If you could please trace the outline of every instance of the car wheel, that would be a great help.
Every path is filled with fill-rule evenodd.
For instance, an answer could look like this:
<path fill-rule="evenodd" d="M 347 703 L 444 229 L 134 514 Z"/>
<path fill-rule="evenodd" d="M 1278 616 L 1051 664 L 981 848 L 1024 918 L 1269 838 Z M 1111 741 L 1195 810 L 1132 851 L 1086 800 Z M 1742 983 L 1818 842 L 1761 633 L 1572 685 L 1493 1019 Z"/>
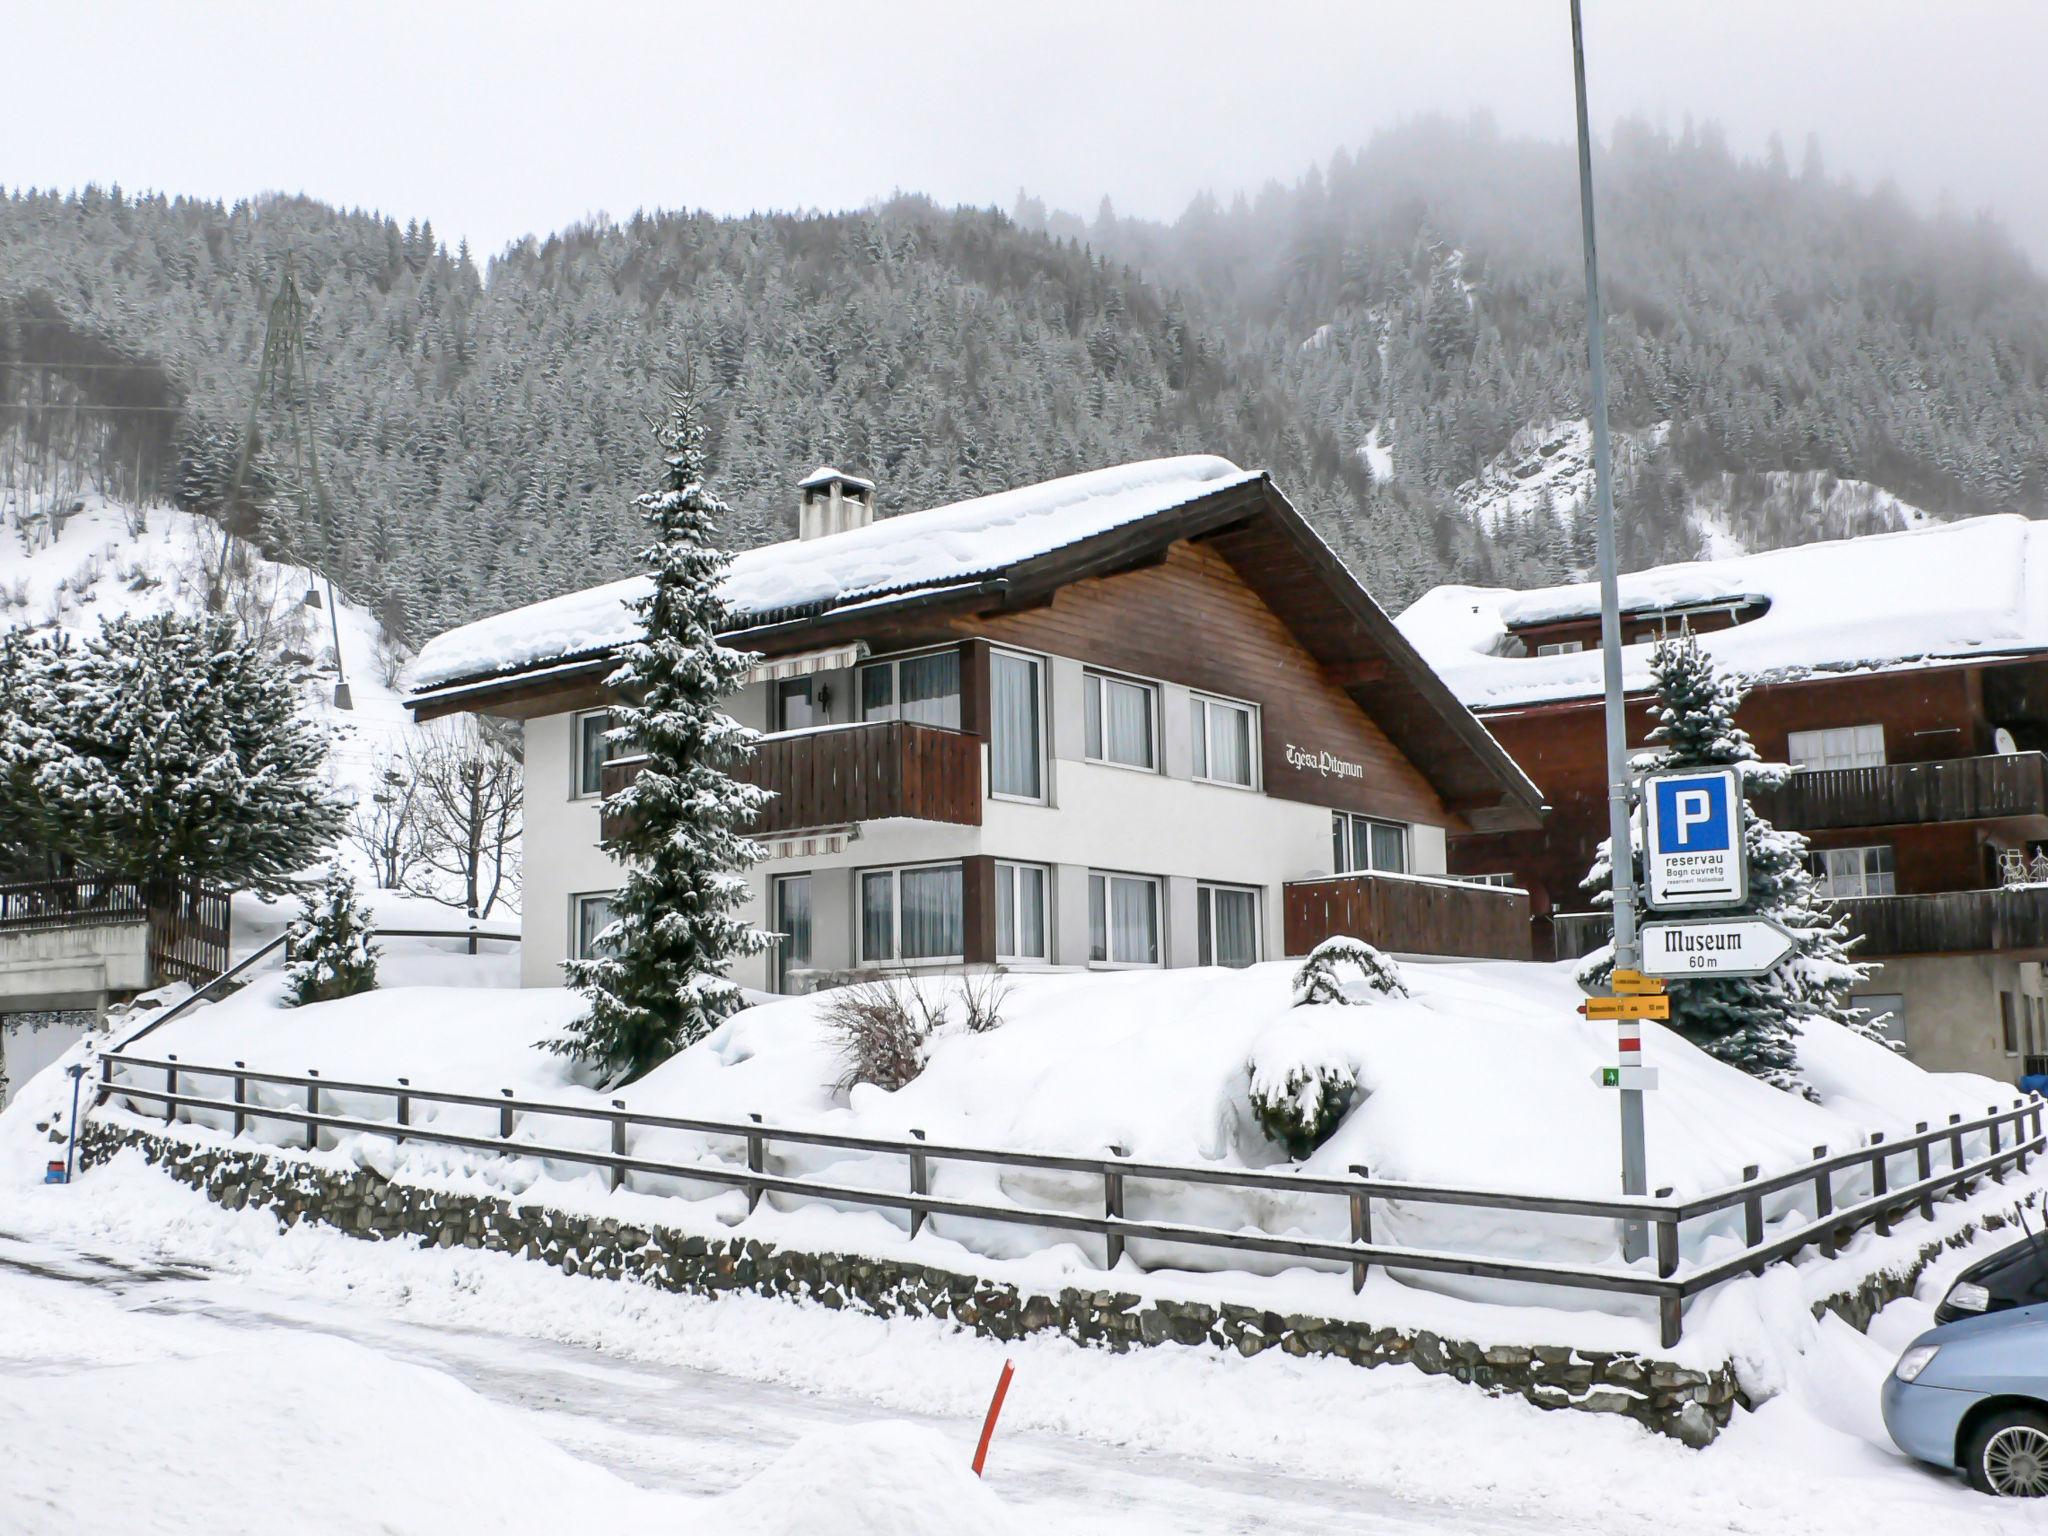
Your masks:
<path fill-rule="evenodd" d="M 1983 1493 L 2009 1497 L 2041 1497 L 2048 1494 L 2048 1415 L 2028 1408 L 1991 1414 L 1971 1433 L 1962 1464 L 1971 1486 Z"/>

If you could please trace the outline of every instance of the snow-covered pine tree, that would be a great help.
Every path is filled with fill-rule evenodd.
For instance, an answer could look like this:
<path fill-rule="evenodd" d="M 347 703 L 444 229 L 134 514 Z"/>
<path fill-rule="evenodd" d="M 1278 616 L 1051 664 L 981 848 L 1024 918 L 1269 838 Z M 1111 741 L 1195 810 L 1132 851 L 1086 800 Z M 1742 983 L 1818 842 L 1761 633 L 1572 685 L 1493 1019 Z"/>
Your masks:
<path fill-rule="evenodd" d="M 293 1007 L 336 999 L 375 989 L 378 949 L 371 938 L 372 918 L 349 875 L 337 865 L 318 889 L 304 894 L 300 915 L 286 934 L 288 1002 Z"/>
<path fill-rule="evenodd" d="M 1780 1088 L 1810 1093 L 1799 1074 L 1796 1048 L 1802 1022 L 1824 1018 L 1881 1041 L 1882 1037 L 1850 1002 L 1850 989 L 1870 972 L 1850 957 L 1847 922 L 1828 908 L 1807 863 L 1807 841 L 1802 834 L 1777 830 L 1751 807 L 1744 838 L 1751 890 L 1746 905 L 1701 915 L 1754 914 L 1772 916 L 1798 936 L 1797 950 L 1773 972 L 1758 978 L 1688 978 L 1671 982 L 1671 1026 L 1704 1051 Z M 1744 690 L 1721 674 L 1690 632 L 1659 642 L 1650 659 L 1658 694 L 1657 724 L 1651 733 L 1656 768 L 1738 767 L 1747 797 L 1785 779 L 1787 767 L 1763 762 L 1735 718 Z M 1611 847 L 1604 839 L 1585 885 L 1600 906 L 1612 905 Z M 1581 984 L 1603 988 L 1613 967 L 1612 944 L 1590 953 L 1577 970 Z M 1640 817 L 1634 846 L 1641 848 Z"/>
<path fill-rule="evenodd" d="M 660 488 L 637 497 L 636 505 L 653 538 L 642 554 L 654 587 L 636 606 L 645 631 L 605 681 L 616 697 L 611 737 L 645 755 L 642 770 L 630 785 L 606 800 L 606 851 L 626 868 L 626 881 L 613 899 L 614 922 L 599 936 L 601 954 L 568 964 L 569 981 L 589 997 L 589 1010 L 550 1048 L 586 1059 L 614 1080 L 638 1075 L 705 1035 L 740 1006 L 739 989 L 726 973 L 732 960 L 762 950 L 771 937 L 741 921 L 733 911 L 746 897 L 742 872 L 765 855 L 745 833 L 768 794 L 730 776 L 729 767 L 752 754 L 754 733 L 725 714 L 722 702 L 740 687 L 755 657 L 728 649 L 717 639 L 731 612 L 718 587 L 730 561 L 714 544 L 723 505 L 704 488 L 703 431 L 693 388 L 687 382 L 671 389 L 667 416 L 658 433 L 666 468 Z"/>

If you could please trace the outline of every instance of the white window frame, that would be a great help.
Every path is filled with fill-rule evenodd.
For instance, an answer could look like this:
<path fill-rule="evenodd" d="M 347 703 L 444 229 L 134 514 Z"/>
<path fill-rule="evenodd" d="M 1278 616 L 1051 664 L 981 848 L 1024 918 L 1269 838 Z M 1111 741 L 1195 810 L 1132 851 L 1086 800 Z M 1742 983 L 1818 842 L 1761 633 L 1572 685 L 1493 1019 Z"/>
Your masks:
<path fill-rule="evenodd" d="M 805 870 L 786 874 L 771 875 L 769 879 L 768 919 L 777 929 L 777 937 L 774 941 L 772 970 L 778 992 L 786 985 L 791 971 L 791 958 L 788 952 L 788 935 L 780 930 L 784 889 L 792 883 L 801 882 L 806 886 L 810 931 L 808 936 L 813 952 L 804 958 L 803 965 L 808 968 L 815 962 L 816 922 L 815 885 L 812 872 Z"/>
<path fill-rule="evenodd" d="M 965 864 L 959 858 L 894 865 L 864 867 L 855 871 L 853 902 L 854 946 L 861 966 L 890 966 L 905 967 L 964 964 L 965 937 Z M 905 873 L 936 869 L 955 869 L 961 874 L 962 908 L 960 926 L 963 950 L 952 954 L 904 958 L 903 953 L 901 880 Z M 866 950 L 865 889 L 868 878 L 885 875 L 891 877 L 891 954 L 886 957 L 871 956 Z"/>
<path fill-rule="evenodd" d="M 813 712 L 822 714 L 817 702 L 817 694 L 820 678 L 817 673 L 808 673 L 796 677 L 772 679 L 768 681 L 768 705 L 767 714 L 770 724 L 769 734 L 779 734 L 816 727 L 794 727 L 787 724 L 785 690 L 795 685 L 801 686 L 805 700 Z"/>
<path fill-rule="evenodd" d="M 1157 969 L 1165 966 L 1167 950 L 1165 895 L 1164 881 L 1157 877 L 1122 872 L 1090 869 L 1088 873 L 1090 912 L 1089 965 L 1091 969 Z M 1154 959 L 1119 959 L 1115 954 L 1111 898 L 1114 881 L 1127 881 L 1146 884 L 1152 892 Z M 1093 915 L 1098 881 L 1102 892 L 1103 930 L 1103 959 L 1094 958 Z"/>
<path fill-rule="evenodd" d="M 1264 893 L 1260 887 L 1232 883 L 1203 881 L 1197 884 L 1197 963 L 1203 967 L 1222 964 L 1214 958 L 1214 895 L 1219 892 L 1251 896 L 1253 905 L 1253 953 L 1248 965 L 1256 965 L 1265 958 L 1263 923 Z M 1207 953 L 1203 953 L 1205 929 L 1207 936 Z"/>
<path fill-rule="evenodd" d="M 1517 889 L 1521 888 L 1514 874 L 1503 872 L 1490 872 L 1478 874 L 1452 876 L 1459 882 L 1497 888 Z"/>
<path fill-rule="evenodd" d="M 1084 760 L 1093 765 L 1149 774 L 1160 774 L 1163 765 L 1162 712 L 1163 687 L 1159 682 L 1095 668 L 1085 668 L 1083 674 Z M 1087 754 L 1087 699 L 1091 682 L 1095 684 L 1094 730 L 1099 748 L 1106 753 L 1109 737 L 1107 711 L 1108 685 L 1113 684 L 1144 691 L 1147 696 L 1150 722 L 1149 737 L 1152 761 L 1147 764 L 1128 763 L 1105 756 Z"/>
<path fill-rule="evenodd" d="M 1046 805 L 1050 799 L 1050 726 L 1047 681 L 1050 670 L 1049 657 L 1008 647 L 990 647 L 989 652 L 989 798 L 1022 804 Z M 995 790 L 995 768 L 994 669 L 996 657 L 1005 656 L 1031 664 L 1034 670 L 1035 704 L 1038 722 L 1038 762 L 1039 793 L 1034 797 Z"/>
<path fill-rule="evenodd" d="M 1897 894 L 1895 849 L 1888 842 L 1844 847 L 1810 849 L 1810 855 L 1814 862 L 1818 894 L 1827 899 L 1854 899 Z M 1860 855 L 1857 861 L 1858 888 L 1854 890 L 1836 890 L 1829 862 L 1832 858 L 1850 854 Z M 1873 875 L 1881 876 L 1890 889 L 1880 890 L 1871 889 Z M 1875 870 L 1871 868 L 1873 854 L 1882 855 L 1880 863 L 1886 866 Z"/>
<path fill-rule="evenodd" d="M 1212 694 L 1196 692 L 1190 694 L 1192 723 L 1191 746 L 1198 740 L 1201 748 L 1191 761 L 1200 767 L 1190 775 L 1197 782 L 1235 789 L 1257 792 L 1260 786 L 1262 752 L 1260 711 L 1256 704 Z M 1246 716 L 1248 732 L 1247 781 L 1241 782 L 1215 777 L 1206 770 L 1211 753 L 1210 712 L 1215 710 L 1231 711 Z"/>
<path fill-rule="evenodd" d="M 996 959 L 1000 962 L 1030 965 L 1051 963 L 1053 881 L 1051 868 L 1047 865 L 1000 860 L 995 863 L 996 897 Z M 1016 899 L 1023 871 L 1035 873 L 1041 882 L 1039 907 L 1040 929 L 1037 954 L 1022 953 L 1015 946 L 1016 932 L 1011 934 L 1011 947 L 1006 949 L 1001 924 L 1002 888 L 1007 881 L 1011 892 L 1010 909 L 1014 925 L 1019 906 Z"/>
<path fill-rule="evenodd" d="M 1337 810 L 1332 812 L 1333 857 L 1337 865 L 1334 874 L 1368 873 L 1405 874 L 1411 872 L 1414 857 L 1412 824 L 1353 811 Z M 1355 863 L 1356 840 L 1353 827 L 1356 822 L 1399 830 L 1402 841 L 1402 867 L 1397 870 L 1383 870 L 1370 862 L 1371 838 L 1367 839 L 1368 863 L 1363 869 Z M 1337 830 L 1340 825 L 1344 828 L 1340 854 Z"/>
<path fill-rule="evenodd" d="M 854 668 L 853 684 L 856 708 L 863 723 L 874 721 L 885 722 L 901 720 L 902 694 L 900 675 L 902 663 L 940 654 L 954 654 L 959 675 L 956 697 L 956 723 L 951 727 L 937 726 L 931 728 L 961 730 L 965 728 L 966 660 L 958 645 L 940 645 L 863 659 Z M 890 678 L 891 699 L 888 716 L 869 716 L 866 698 L 865 678 L 869 671 L 886 669 Z"/>
<path fill-rule="evenodd" d="M 1787 758 L 1796 770 L 1805 772 L 1828 771 L 1848 768 L 1885 766 L 1887 762 L 1884 729 L 1882 723 L 1867 723 L 1857 725 L 1790 731 L 1787 742 Z M 1808 750 L 1801 752 L 1802 739 Z"/>
<path fill-rule="evenodd" d="M 584 755 L 584 735 L 586 723 L 596 719 L 604 721 L 602 729 L 609 730 L 611 726 L 611 710 L 607 707 L 575 712 L 571 718 L 570 744 L 571 756 L 571 800 L 584 800 L 602 798 L 602 767 L 606 763 L 631 754 L 618 743 L 604 743 L 605 752 L 599 759 L 599 784 L 593 788 L 585 788 L 583 777 Z"/>
<path fill-rule="evenodd" d="M 1535 656 L 1540 657 L 1582 653 L 1586 647 L 1583 640 L 1564 640 L 1566 641 L 1542 642 L 1535 647 Z"/>
<path fill-rule="evenodd" d="M 567 946 L 570 958 L 576 960 L 588 960 L 596 957 L 595 951 L 586 951 L 583 944 L 584 924 L 583 914 L 587 905 L 597 902 L 603 902 L 610 906 L 619 894 L 616 888 L 608 890 L 572 893 L 569 900 L 569 941 Z"/>

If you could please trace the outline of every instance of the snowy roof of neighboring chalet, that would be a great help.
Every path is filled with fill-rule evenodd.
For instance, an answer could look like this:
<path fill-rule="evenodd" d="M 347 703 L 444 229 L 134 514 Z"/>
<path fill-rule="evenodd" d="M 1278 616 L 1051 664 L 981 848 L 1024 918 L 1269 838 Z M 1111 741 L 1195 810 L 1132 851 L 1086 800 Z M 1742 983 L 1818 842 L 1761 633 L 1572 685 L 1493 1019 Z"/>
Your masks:
<path fill-rule="evenodd" d="M 741 619 L 757 623 L 985 576 L 1212 494 L 1263 478 L 1217 456 L 1192 455 L 1100 469 L 891 518 L 810 540 L 792 540 L 736 553 L 723 590 Z M 407 684 L 416 691 L 605 652 L 635 638 L 639 626 L 627 606 L 648 590 L 648 577 L 639 575 L 498 614 L 443 633 L 428 642 L 408 669 Z"/>
<path fill-rule="evenodd" d="M 1752 620 L 1700 635 L 1701 644 L 1722 667 L 1755 682 L 1791 679 L 1811 673 L 1880 670 L 2048 650 L 2048 524 L 2002 515 L 1722 559 L 1664 566 L 1620 577 L 1623 612 L 1667 611 L 1762 600 L 1768 609 Z M 1401 629 L 1464 704 L 1481 711 L 1598 695 L 1603 685 L 1599 649 L 1544 656 L 1510 654 L 1510 629 L 1598 616 L 1598 584 L 1587 582 L 1528 591 L 1444 585 L 1424 595 L 1398 618 Z M 1649 687 L 1649 641 L 1623 647 L 1624 682 L 1631 691 Z"/>
<path fill-rule="evenodd" d="M 832 484 L 835 481 L 863 489 L 874 490 L 875 482 L 828 465 L 819 467 L 797 483 L 799 490 Z"/>

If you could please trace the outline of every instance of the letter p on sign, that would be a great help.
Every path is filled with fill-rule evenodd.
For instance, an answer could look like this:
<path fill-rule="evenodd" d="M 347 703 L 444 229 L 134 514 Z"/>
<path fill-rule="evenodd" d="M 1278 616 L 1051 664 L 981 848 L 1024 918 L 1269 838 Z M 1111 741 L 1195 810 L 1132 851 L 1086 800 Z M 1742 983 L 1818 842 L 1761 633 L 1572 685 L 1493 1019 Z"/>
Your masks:
<path fill-rule="evenodd" d="M 1686 847 L 1691 841 L 1694 828 L 1707 825 L 1713 820 L 1713 803 L 1711 794 L 1706 789 L 1685 789 L 1675 795 L 1675 826 L 1677 847 Z"/>

